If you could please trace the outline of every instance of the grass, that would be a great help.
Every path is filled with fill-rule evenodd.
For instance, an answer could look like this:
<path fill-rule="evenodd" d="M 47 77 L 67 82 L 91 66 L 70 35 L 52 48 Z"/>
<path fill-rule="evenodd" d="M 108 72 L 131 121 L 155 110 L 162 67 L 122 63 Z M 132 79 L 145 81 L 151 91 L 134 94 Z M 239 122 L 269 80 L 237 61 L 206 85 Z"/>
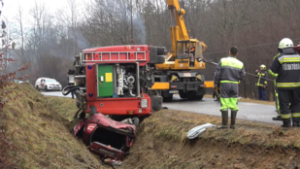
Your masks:
<path fill-rule="evenodd" d="M 16 164 L 17 168 L 26 168 L 30 169 L 39 168 L 86 168 L 100 168 L 99 160 L 88 151 L 85 146 L 75 139 L 65 126 L 68 122 L 67 117 L 68 112 L 73 111 L 68 109 L 68 105 L 74 108 L 74 100 L 59 101 L 48 99 L 35 90 L 33 87 L 28 84 L 23 84 L 21 85 L 16 85 L 12 86 L 14 92 L 10 95 L 16 96 L 26 90 L 31 91 L 28 94 L 7 103 L 3 110 L 7 115 L 6 123 L 8 127 L 6 132 L 7 138 L 9 138 L 17 148 L 15 152 L 11 152 L 17 158 Z M 60 115 L 53 107 L 60 110 L 65 117 Z"/>
<path fill-rule="evenodd" d="M 280 159 L 290 158 L 289 153 L 298 153 L 300 146 L 300 130 L 295 128 L 287 129 L 283 129 L 277 126 L 261 123 L 237 120 L 237 130 L 228 129 L 222 130 L 218 130 L 214 128 L 209 129 L 200 135 L 198 139 L 190 140 L 186 138 L 187 131 L 198 125 L 206 123 L 220 124 L 222 118 L 218 117 L 191 113 L 182 111 L 166 110 L 162 110 L 153 114 L 148 118 L 145 119 L 138 129 L 136 141 L 132 149 L 131 154 L 127 159 L 123 168 L 173 168 L 188 168 L 192 169 L 197 168 L 231 168 L 235 162 L 231 159 L 239 158 L 234 155 L 243 154 L 247 160 L 246 166 L 256 166 L 250 161 L 256 158 L 256 161 L 264 161 L 272 163 L 269 168 L 274 168 L 273 161 Z M 4 110 L 7 115 L 6 125 L 7 123 L 6 134 L 8 139 L 17 147 L 14 151 L 10 151 L 8 155 L 16 158 L 15 162 L 16 168 L 76 168 L 106 168 L 100 165 L 99 159 L 88 151 L 85 145 L 73 137 L 68 128 L 71 121 L 77 109 L 75 105 L 75 100 L 67 98 L 47 97 L 43 96 L 28 84 L 10 86 L 13 92 L 10 96 L 16 96 L 29 89 L 30 93 L 6 104 Z M 287 149 L 288 154 L 282 157 L 278 151 L 284 151 Z M 257 162 L 257 166 L 264 168 L 269 167 Z M 266 155 L 266 152 L 276 152 L 275 155 L 270 153 Z M 266 159 L 261 160 L 258 157 Z"/>
<path fill-rule="evenodd" d="M 300 147 L 300 130 L 297 128 L 292 128 L 287 130 L 274 125 L 261 123 L 257 122 L 253 122 L 241 120 L 237 120 L 237 129 L 235 130 L 228 129 L 222 130 L 218 130 L 215 128 L 209 129 L 200 136 L 200 138 L 205 139 L 212 139 L 220 141 L 222 140 L 231 143 L 239 143 L 243 145 L 248 144 L 254 144 L 258 146 L 266 145 L 264 146 L 272 145 L 276 146 L 295 147 Z M 152 133 L 155 138 L 169 141 L 186 142 L 186 134 L 188 130 L 198 125 L 208 123 L 212 123 L 217 125 L 221 123 L 221 117 L 212 116 L 195 114 L 190 113 L 181 111 L 163 110 L 152 115 L 151 118 L 147 118 L 142 125 L 143 125 L 144 129 L 142 130 L 148 133 Z"/>
<path fill-rule="evenodd" d="M 299 153 L 300 141 L 300 132 L 298 128 L 284 129 L 274 125 L 241 120 L 237 120 L 236 130 L 229 129 L 219 130 L 215 128 L 208 129 L 197 138 L 199 139 L 190 140 L 186 138 L 187 132 L 192 128 L 199 125 L 207 123 L 212 123 L 218 125 L 221 123 L 221 117 L 218 117 L 171 110 L 161 110 L 143 121 L 138 130 L 138 138 L 132 150 L 133 155 L 128 157 L 125 168 L 131 167 L 138 168 L 188 168 L 192 169 L 197 168 L 231 168 L 236 162 L 240 155 L 247 159 L 236 165 L 255 166 L 251 168 L 278 168 L 278 160 L 286 160 L 294 153 Z M 283 157 L 279 155 L 283 150 L 286 154 Z"/>

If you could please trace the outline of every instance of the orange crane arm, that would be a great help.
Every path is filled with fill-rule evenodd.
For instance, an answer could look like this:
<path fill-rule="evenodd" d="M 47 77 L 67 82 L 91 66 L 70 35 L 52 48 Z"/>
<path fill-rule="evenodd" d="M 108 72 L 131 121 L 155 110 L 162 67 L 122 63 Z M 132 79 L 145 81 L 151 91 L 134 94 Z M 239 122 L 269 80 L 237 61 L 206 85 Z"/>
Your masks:
<path fill-rule="evenodd" d="M 188 32 L 186 28 L 185 22 L 183 16 L 185 14 L 185 10 L 181 8 L 178 0 L 167 0 L 167 4 L 169 9 L 171 13 L 171 25 L 170 30 L 171 34 L 172 46 L 172 50 L 175 51 L 176 51 L 176 42 L 182 40 L 189 40 L 189 37 Z"/>

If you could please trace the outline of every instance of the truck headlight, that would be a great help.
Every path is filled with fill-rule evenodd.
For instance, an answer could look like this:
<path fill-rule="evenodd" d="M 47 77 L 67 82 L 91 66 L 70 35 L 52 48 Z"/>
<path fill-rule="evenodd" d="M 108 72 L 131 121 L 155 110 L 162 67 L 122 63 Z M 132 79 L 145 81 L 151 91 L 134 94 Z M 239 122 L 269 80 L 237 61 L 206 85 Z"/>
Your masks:
<path fill-rule="evenodd" d="M 148 100 L 146 99 L 141 99 L 141 107 L 143 108 L 147 108 L 148 106 Z"/>

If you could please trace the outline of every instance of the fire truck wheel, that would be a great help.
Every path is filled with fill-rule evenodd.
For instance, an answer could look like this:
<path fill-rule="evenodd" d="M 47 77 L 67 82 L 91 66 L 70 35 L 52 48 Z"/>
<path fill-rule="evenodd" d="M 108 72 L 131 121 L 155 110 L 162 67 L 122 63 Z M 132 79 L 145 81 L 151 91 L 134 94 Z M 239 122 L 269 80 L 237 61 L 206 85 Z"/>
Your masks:
<path fill-rule="evenodd" d="M 137 128 L 140 122 L 138 121 L 140 121 L 138 117 L 133 117 L 132 119 L 133 123 L 136 127 Z"/>
<path fill-rule="evenodd" d="M 151 104 L 153 111 L 158 111 L 162 109 L 162 100 L 161 96 L 151 96 Z"/>

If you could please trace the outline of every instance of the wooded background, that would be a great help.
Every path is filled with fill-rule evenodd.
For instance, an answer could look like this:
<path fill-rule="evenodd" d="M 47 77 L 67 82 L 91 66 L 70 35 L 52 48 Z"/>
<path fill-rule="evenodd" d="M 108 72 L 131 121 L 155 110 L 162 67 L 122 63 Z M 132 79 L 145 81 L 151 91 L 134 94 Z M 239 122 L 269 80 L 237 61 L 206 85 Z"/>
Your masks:
<path fill-rule="evenodd" d="M 38 77 L 48 77 L 55 78 L 65 86 L 68 68 L 72 68 L 73 57 L 85 48 L 113 45 L 123 45 L 131 43 L 131 15 L 133 19 L 133 34 L 134 44 L 145 44 L 168 47 L 169 51 L 171 47 L 170 32 L 170 14 L 165 0 L 93 0 L 86 3 L 83 7 L 78 5 L 79 0 L 68 0 L 68 7 L 62 7 L 54 13 L 48 13 L 45 4 L 37 1 L 30 11 L 24 11 L 21 6 L 13 22 L 18 25 L 12 28 L 9 35 L 18 43 L 17 50 L 10 52 L 22 65 L 31 62 L 32 66 L 24 74 L 30 74 L 30 81 L 33 85 Z M 184 17 L 190 36 L 206 43 L 209 48 L 204 53 L 204 57 L 215 62 L 228 55 L 228 51 L 231 46 L 237 46 L 239 50 L 238 59 L 244 62 L 246 71 L 252 74 L 261 64 L 265 64 L 268 68 L 277 52 L 278 42 L 283 38 L 287 37 L 292 39 L 296 46 L 300 40 L 300 32 L 299 28 L 300 18 L 300 0 L 183 0 L 180 5 L 187 11 Z M 256 78 L 248 75 L 240 86 L 240 95 L 244 97 L 257 98 L 257 90 L 255 86 Z M 207 69 L 202 72 L 206 75 L 206 80 L 213 80 L 214 65 L 207 64 Z M 268 99 L 273 100 L 273 83 L 269 82 L 268 89 Z M 30 21 L 24 19 L 24 13 L 29 13 L 31 17 Z M 25 30 L 24 24 L 30 22 L 30 28 Z M 9 67 L 13 69 L 14 65 Z"/>

